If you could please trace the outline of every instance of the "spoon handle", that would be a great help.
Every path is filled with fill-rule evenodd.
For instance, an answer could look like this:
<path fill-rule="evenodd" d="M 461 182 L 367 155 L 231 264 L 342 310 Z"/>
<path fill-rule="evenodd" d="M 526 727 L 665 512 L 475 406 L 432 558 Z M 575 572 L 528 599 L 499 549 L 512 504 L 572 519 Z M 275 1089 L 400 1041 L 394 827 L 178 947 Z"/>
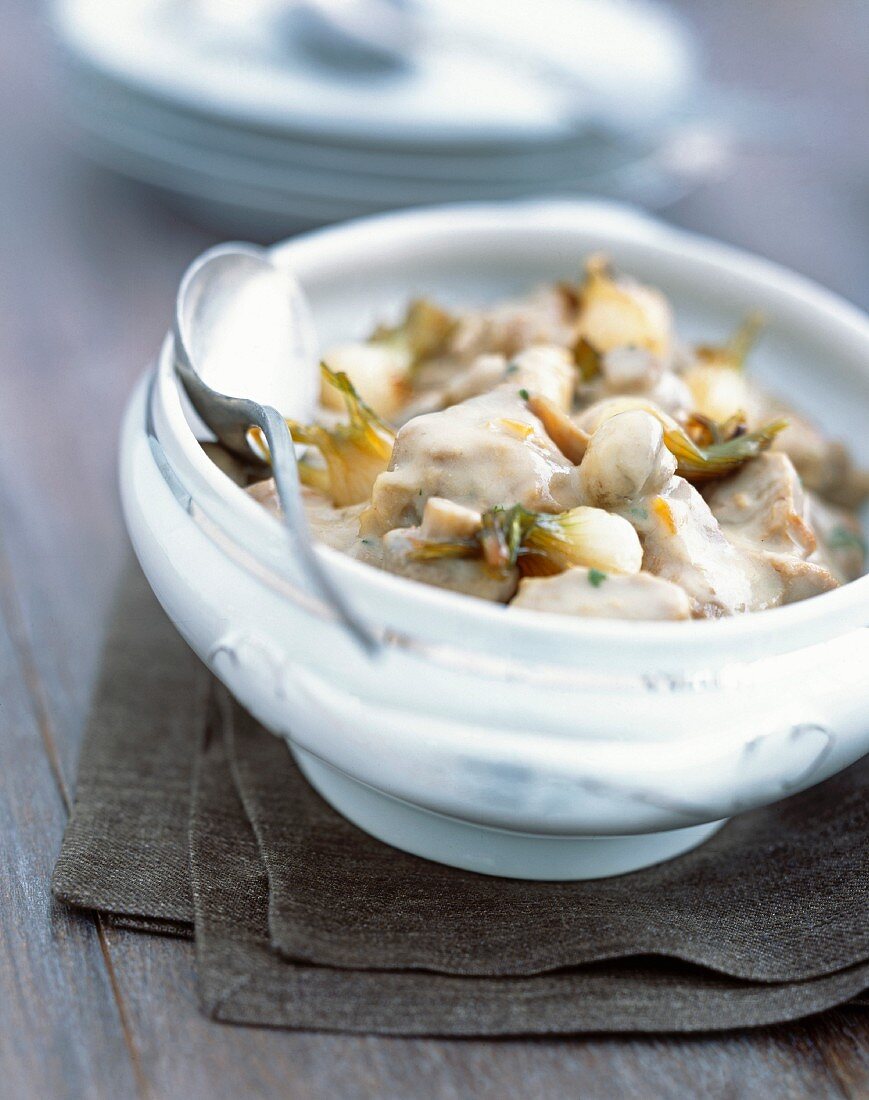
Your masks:
<path fill-rule="evenodd" d="M 373 629 L 360 618 L 324 567 L 317 553 L 300 495 L 297 458 L 291 435 L 286 423 L 277 410 L 269 406 L 258 406 L 258 425 L 264 433 L 270 451 L 272 469 L 284 523 L 289 533 L 299 559 L 309 579 L 321 596 L 339 616 L 355 639 L 371 656 L 379 651 L 382 644 Z"/>

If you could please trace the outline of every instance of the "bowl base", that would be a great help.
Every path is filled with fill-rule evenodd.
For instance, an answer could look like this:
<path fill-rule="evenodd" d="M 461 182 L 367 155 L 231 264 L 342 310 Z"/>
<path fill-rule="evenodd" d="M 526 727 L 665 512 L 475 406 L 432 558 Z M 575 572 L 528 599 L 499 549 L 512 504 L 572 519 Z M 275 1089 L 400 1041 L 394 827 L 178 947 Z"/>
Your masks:
<path fill-rule="evenodd" d="M 524 833 L 474 824 L 411 805 L 348 777 L 302 749 L 290 746 L 297 763 L 308 781 L 331 806 L 363 831 L 394 847 L 442 864 L 493 876 L 544 881 L 576 881 L 610 877 L 635 871 L 673 858 L 693 849 L 717 832 L 726 822 L 720 821 L 657 833 L 613 836 L 555 836 Z"/>

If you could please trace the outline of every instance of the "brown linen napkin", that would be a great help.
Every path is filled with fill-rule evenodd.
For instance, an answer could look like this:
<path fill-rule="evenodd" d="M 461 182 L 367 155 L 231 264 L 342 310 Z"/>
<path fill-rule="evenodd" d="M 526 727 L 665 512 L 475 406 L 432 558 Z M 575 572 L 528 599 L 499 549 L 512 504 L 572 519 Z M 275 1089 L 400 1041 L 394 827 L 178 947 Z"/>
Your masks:
<path fill-rule="evenodd" d="M 402 1035 L 485 1036 L 589 1032 L 706 1031 L 755 1026 L 799 1018 L 847 1001 L 869 985 L 869 962 L 811 981 L 768 984 L 744 982 L 669 960 L 634 958 L 557 971 L 532 977 L 466 977 L 411 970 L 344 969 L 278 960 L 269 936 L 269 878 L 263 855 L 231 774 L 227 740 L 212 726 L 198 761 L 191 825 L 191 863 L 195 914 L 197 965 L 203 1008 L 218 1020 L 287 1027 Z M 379 899 L 379 923 L 388 938 L 390 913 L 397 895 L 360 874 L 357 889 Z M 452 929 L 443 927 L 445 950 L 452 939 Z M 475 936 L 477 943 L 487 938 L 482 925 Z M 529 939 L 536 933 L 525 925 Z"/>
<path fill-rule="evenodd" d="M 131 562 L 121 583 L 105 645 L 101 674 L 79 760 L 75 803 L 52 879 L 54 894 L 71 905 L 104 911 L 124 926 L 190 934 L 193 918 L 187 841 L 192 769 L 197 740 L 204 721 L 212 677 L 164 615 L 139 567 Z"/>
<path fill-rule="evenodd" d="M 701 847 L 679 859 L 633 874 L 588 882 L 549 883 L 500 879 L 446 867 L 400 852 L 368 836 L 336 813 L 305 781 L 284 745 L 235 704 L 226 704 L 224 718 L 237 785 L 258 840 L 270 882 L 269 924 L 272 944 L 288 958 L 357 969 L 424 969 L 462 975 L 525 975 L 607 959 L 659 954 L 755 981 L 789 982 L 829 974 L 869 958 L 869 874 L 866 843 L 869 832 L 869 805 L 864 794 L 869 767 L 859 764 L 828 783 L 772 807 L 741 816 Z"/>
<path fill-rule="evenodd" d="M 195 917 L 199 978 L 204 1008 L 219 1019 L 278 1025 L 409 1034 L 489 1034 L 613 1030 L 691 1030 L 743 1026 L 795 1018 L 847 1000 L 869 985 L 866 961 L 866 818 L 858 796 L 861 767 L 775 808 L 746 815 L 693 855 L 637 875 L 585 884 L 516 883 L 452 870 L 395 851 L 363 834 L 335 814 L 303 781 L 283 744 L 265 732 L 218 687 L 207 706 L 209 677 L 176 635 L 136 570 L 125 587 L 107 647 L 103 679 L 82 756 L 78 798 L 54 877 L 55 894 L 73 904 L 110 911 L 125 926 L 183 934 Z M 193 893 L 188 868 L 189 775 L 203 724 L 208 736 L 198 764 L 189 840 Z M 668 958 L 636 958 L 657 951 L 729 973 L 730 978 Z"/>

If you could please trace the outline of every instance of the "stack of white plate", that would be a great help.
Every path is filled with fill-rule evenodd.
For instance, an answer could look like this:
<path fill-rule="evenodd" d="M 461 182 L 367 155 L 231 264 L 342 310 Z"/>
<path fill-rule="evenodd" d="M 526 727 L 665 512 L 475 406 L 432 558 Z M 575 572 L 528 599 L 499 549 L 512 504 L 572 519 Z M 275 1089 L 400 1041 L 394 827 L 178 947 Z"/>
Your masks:
<path fill-rule="evenodd" d="M 683 29 L 667 12 L 645 0 L 404 0 L 117 0 L 56 0 L 53 19 L 69 70 L 71 101 L 92 153 L 115 170 L 168 191 L 223 229 L 272 234 L 397 207 L 453 201 L 593 193 L 654 203 L 709 159 L 710 145 L 680 118 L 697 87 L 695 52 Z"/>

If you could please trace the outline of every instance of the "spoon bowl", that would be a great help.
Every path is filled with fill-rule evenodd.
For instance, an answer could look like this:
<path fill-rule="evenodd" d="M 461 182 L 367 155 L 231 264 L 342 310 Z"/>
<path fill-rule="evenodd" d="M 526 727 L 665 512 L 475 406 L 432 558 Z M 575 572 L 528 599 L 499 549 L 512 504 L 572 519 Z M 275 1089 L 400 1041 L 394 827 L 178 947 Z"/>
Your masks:
<path fill-rule="evenodd" d="M 288 269 L 276 268 L 264 251 L 247 244 L 225 244 L 204 252 L 185 272 L 177 294 L 174 327 L 174 367 L 197 414 L 226 448 L 249 464 L 268 465 L 250 443 L 250 429 L 257 426 L 265 437 L 283 521 L 312 587 L 326 600 L 365 649 L 373 653 L 380 645 L 374 633 L 359 618 L 324 567 L 314 547 L 301 496 L 295 447 L 284 416 L 309 419 L 315 403 L 318 384 L 317 342 L 313 322 L 304 293 Z"/>
<path fill-rule="evenodd" d="M 249 244 L 231 243 L 211 248 L 195 260 L 186 271 L 178 292 L 175 323 L 176 355 L 210 390 L 226 397 L 247 399 L 274 407 L 283 415 L 307 421 L 313 413 L 319 382 L 317 339 L 312 316 L 303 291 L 290 272 L 274 265 L 263 250 Z M 239 451 L 233 439 L 230 448 L 249 460 L 251 451 L 246 445 Z M 197 409 L 200 415 L 211 428 L 209 416 Z M 200 401 L 211 399 L 200 389 Z"/>

